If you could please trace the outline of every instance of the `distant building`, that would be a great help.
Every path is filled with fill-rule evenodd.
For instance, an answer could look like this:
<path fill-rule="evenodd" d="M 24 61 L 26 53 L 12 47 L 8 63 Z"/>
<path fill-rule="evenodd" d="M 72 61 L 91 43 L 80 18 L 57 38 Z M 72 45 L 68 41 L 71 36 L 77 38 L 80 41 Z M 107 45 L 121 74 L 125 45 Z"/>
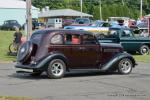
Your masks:
<path fill-rule="evenodd" d="M 81 16 L 84 17 L 93 17 L 93 15 L 88 14 L 80 12 L 81 11 L 78 11 L 70 9 L 63 9 L 49 10 L 47 6 L 45 10 L 43 9 L 38 15 L 40 23 L 41 22 L 45 22 L 45 23 L 49 20 L 47 19 L 54 18 L 69 18 L 67 17 L 72 18 L 76 18 Z"/>
<path fill-rule="evenodd" d="M 20 23 L 19 24 L 23 25 L 26 21 L 26 2 L 21 0 L 0 0 L 0 25 L 2 25 L 5 20 L 16 20 Z M 38 10 L 39 12 L 38 8 L 32 6 L 32 17 L 34 18 L 38 18 Z"/>

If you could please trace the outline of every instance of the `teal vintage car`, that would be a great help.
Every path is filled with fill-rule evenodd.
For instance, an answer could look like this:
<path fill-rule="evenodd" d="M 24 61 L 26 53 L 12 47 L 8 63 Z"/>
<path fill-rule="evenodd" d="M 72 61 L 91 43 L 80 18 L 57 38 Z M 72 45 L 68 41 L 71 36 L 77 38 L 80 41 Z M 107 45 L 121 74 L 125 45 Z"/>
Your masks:
<path fill-rule="evenodd" d="M 99 39 L 99 41 L 104 42 L 115 42 L 119 43 L 123 46 L 124 50 L 130 53 L 133 53 L 138 52 L 142 55 L 148 55 L 150 52 L 150 37 L 135 36 L 133 31 L 131 29 L 127 28 L 123 28 L 119 27 L 120 28 L 110 28 L 108 34 L 104 34 L 106 35 L 104 37 Z"/>

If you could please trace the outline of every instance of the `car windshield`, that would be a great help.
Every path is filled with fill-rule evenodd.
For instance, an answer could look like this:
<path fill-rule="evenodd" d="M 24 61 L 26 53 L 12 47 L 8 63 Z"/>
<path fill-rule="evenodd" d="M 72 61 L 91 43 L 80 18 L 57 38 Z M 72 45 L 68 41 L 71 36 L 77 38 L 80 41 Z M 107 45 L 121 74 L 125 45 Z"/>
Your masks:
<path fill-rule="evenodd" d="M 102 26 L 104 22 L 100 21 L 96 21 L 95 23 L 90 26 Z"/>

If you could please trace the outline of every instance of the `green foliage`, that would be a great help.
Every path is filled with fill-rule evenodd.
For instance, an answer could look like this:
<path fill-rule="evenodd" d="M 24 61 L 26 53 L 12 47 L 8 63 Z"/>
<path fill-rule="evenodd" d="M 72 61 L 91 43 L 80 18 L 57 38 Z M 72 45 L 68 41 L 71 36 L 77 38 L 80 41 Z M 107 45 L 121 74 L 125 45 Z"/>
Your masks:
<path fill-rule="evenodd" d="M 132 18 L 137 18 L 139 15 L 140 4 L 140 0 L 109 0 L 101 0 L 102 2 L 102 9 L 103 19 L 107 19 L 110 16 L 128 16 Z M 80 10 L 80 0 L 32 0 L 32 4 L 37 7 L 41 9 L 42 8 L 46 6 L 49 6 L 51 10 L 52 9 L 67 8 L 75 9 L 76 10 Z M 98 14 L 99 12 L 99 0 L 83 0 L 83 12 L 87 13 L 92 14 L 94 15 L 94 19 L 99 17 L 100 14 Z M 145 13 L 148 13 L 150 10 L 149 5 L 150 7 L 150 0 L 143 0 L 143 6 Z"/>
<path fill-rule="evenodd" d="M 102 11 L 103 19 L 108 19 L 108 17 L 113 16 L 124 16 L 137 19 L 139 17 L 140 9 L 140 0 L 101 0 L 102 2 Z M 51 10 L 52 9 L 56 9 L 67 8 L 78 10 L 80 11 L 80 0 L 32 0 L 32 4 L 37 7 L 41 9 L 46 6 L 49 6 Z M 83 0 L 83 12 L 88 13 L 94 15 L 94 19 L 99 19 L 100 13 L 99 8 L 99 4 L 100 0 Z M 150 0 L 143 0 L 143 10 L 144 14 L 146 14 L 150 13 Z"/>

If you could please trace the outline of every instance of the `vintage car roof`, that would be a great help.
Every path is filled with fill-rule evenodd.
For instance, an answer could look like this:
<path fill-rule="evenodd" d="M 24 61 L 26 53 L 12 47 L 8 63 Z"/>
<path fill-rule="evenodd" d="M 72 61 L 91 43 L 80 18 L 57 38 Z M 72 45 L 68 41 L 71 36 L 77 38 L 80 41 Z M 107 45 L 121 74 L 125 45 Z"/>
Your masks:
<path fill-rule="evenodd" d="M 45 29 L 43 30 L 38 30 L 33 33 L 34 34 L 49 34 L 55 32 L 60 32 L 64 33 L 65 32 L 69 32 L 71 34 L 89 34 L 93 35 L 94 33 L 82 30 L 78 30 L 66 29 Z"/>

